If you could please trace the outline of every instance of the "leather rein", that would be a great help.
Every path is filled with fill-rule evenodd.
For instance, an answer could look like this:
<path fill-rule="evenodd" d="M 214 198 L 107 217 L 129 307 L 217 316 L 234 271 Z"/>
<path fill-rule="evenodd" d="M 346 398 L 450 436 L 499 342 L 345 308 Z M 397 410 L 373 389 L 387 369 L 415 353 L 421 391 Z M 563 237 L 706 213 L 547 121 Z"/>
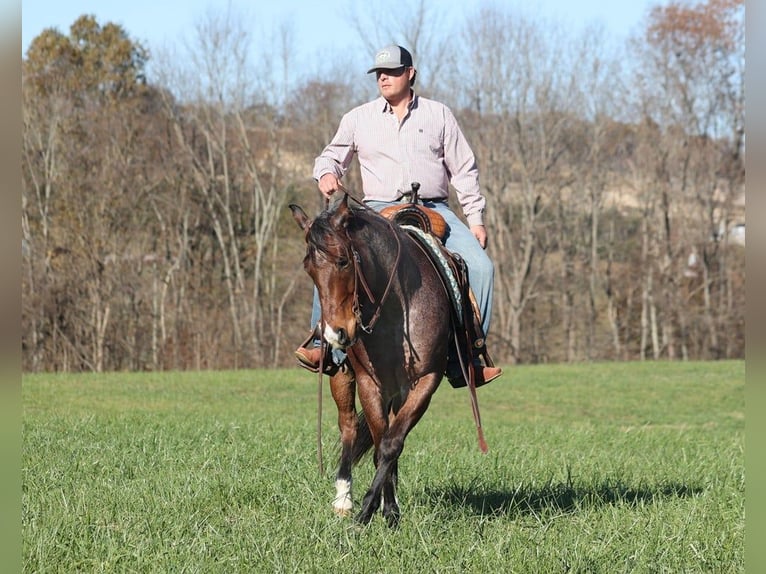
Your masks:
<path fill-rule="evenodd" d="M 383 306 L 391 291 L 398 267 L 401 255 L 401 241 L 392 221 L 385 219 L 396 241 L 397 246 L 396 257 L 384 291 L 379 301 L 377 301 L 371 289 L 362 269 L 361 258 L 358 252 L 354 247 L 350 237 L 346 234 L 354 262 L 355 281 L 354 284 L 354 298 L 353 309 L 359 326 L 366 334 L 372 334 L 375 325 L 380 317 Z M 367 325 L 364 324 L 361 312 L 361 306 L 359 302 L 359 292 L 358 287 L 360 283 L 367 297 L 372 304 L 376 306 L 375 311 Z M 362 206 L 364 209 L 372 211 L 366 206 L 347 193 L 348 196 Z"/>

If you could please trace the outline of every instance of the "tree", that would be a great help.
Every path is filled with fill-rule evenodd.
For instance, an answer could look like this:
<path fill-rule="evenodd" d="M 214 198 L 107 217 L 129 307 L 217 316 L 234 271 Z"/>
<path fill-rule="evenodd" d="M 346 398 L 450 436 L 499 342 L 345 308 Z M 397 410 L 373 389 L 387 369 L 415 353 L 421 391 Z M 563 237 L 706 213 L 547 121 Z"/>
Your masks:
<path fill-rule="evenodd" d="M 716 358 L 727 356 L 726 326 L 731 320 L 732 281 L 727 263 L 729 250 L 726 244 L 735 199 L 743 192 L 744 60 L 744 0 L 709 0 L 692 6 L 675 2 L 654 8 L 649 14 L 644 41 L 638 47 L 642 65 L 636 76 L 642 116 L 657 129 L 644 133 L 651 138 L 643 148 L 647 152 L 644 173 L 651 176 L 641 185 L 654 197 L 652 212 L 647 212 L 646 233 L 660 241 L 651 247 L 651 264 L 656 272 L 658 296 L 648 308 L 656 357 L 663 351 L 671 358 L 688 355 L 688 332 L 693 311 L 690 300 L 683 300 L 680 279 L 689 254 L 700 253 L 704 318 L 709 356 Z M 653 323 L 652 317 L 657 317 L 659 325 Z"/>
<path fill-rule="evenodd" d="M 109 337 L 116 321 L 121 323 L 118 331 L 128 336 L 132 328 L 140 330 L 135 319 L 129 323 L 115 311 L 119 297 L 131 296 L 127 289 L 125 269 L 111 263 L 144 254 L 144 238 L 129 233 L 131 217 L 142 223 L 143 211 L 135 208 L 134 201 L 152 187 L 154 174 L 143 153 L 151 94 L 142 80 L 146 53 L 140 45 L 132 42 L 118 25 L 109 24 L 101 28 L 93 17 L 83 16 L 75 22 L 68 37 L 49 29 L 33 41 L 23 64 L 23 114 L 24 120 L 22 198 L 26 270 L 24 288 L 24 310 L 29 319 L 22 343 L 30 348 L 33 368 L 47 362 L 61 368 L 100 370 L 114 366 L 108 352 L 117 345 Z M 131 357 L 125 346 L 120 352 Z"/>
<path fill-rule="evenodd" d="M 285 146 L 287 127 L 277 104 L 285 92 L 272 82 L 273 74 L 267 69 L 254 73 L 250 65 L 250 36 L 244 21 L 230 10 L 222 15 L 211 13 L 197 25 L 195 38 L 183 59 L 190 64 L 186 70 L 167 69 L 162 76 L 167 114 L 172 117 L 175 142 L 182 152 L 191 180 L 192 199 L 198 202 L 214 241 L 215 254 L 220 261 L 222 281 L 228 309 L 231 344 L 227 350 L 236 365 L 272 363 L 278 359 L 279 347 L 269 346 L 268 341 L 278 340 L 279 317 L 285 296 L 292 288 L 292 278 L 282 285 L 274 266 L 279 260 L 277 225 L 295 182 L 297 166 L 289 166 Z M 171 93 L 182 94 L 183 101 L 177 104 Z M 279 60 L 267 55 L 262 62 Z M 253 84 L 254 78 L 260 79 L 262 84 Z"/>
<path fill-rule="evenodd" d="M 92 15 L 82 15 L 71 25 L 69 37 L 53 29 L 46 29 L 31 42 L 24 64 L 25 83 L 33 85 L 35 90 L 42 95 L 61 89 L 82 100 L 91 97 L 114 98 L 119 99 L 136 95 L 145 88 L 146 80 L 144 71 L 148 58 L 148 52 L 140 43 L 132 40 L 121 26 L 111 23 L 101 26 Z"/>
<path fill-rule="evenodd" d="M 490 246 L 496 265 L 495 320 L 491 335 L 501 340 L 512 361 L 519 361 L 527 350 L 523 348 L 523 317 L 537 296 L 546 260 L 555 240 L 550 233 L 550 209 L 554 195 L 570 182 L 562 162 L 566 146 L 565 132 L 569 118 L 565 103 L 565 77 L 561 75 L 559 47 L 546 42 L 544 32 L 531 21 L 510 17 L 493 9 L 485 9 L 466 24 L 464 53 L 471 55 L 470 67 L 474 70 L 465 93 L 471 96 L 471 112 L 467 124 L 480 164 L 482 183 L 488 198 L 487 222 L 491 229 Z"/>

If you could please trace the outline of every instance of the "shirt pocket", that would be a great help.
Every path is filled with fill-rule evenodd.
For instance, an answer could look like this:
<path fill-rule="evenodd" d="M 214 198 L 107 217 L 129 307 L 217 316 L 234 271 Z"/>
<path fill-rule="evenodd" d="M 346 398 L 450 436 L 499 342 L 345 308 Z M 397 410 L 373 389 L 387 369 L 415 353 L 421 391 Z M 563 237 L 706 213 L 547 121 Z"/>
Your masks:
<path fill-rule="evenodd" d="M 441 132 L 421 126 L 415 129 L 414 146 L 414 152 L 420 156 L 424 156 L 432 158 L 437 157 L 442 157 L 444 152 L 443 138 L 441 136 Z"/>

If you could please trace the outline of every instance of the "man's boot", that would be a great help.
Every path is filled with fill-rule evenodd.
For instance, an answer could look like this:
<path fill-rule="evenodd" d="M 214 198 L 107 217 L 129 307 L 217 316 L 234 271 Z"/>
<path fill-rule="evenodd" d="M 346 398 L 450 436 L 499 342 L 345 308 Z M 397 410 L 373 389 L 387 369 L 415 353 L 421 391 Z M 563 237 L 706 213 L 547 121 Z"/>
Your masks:
<path fill-rule="evenodd" d="M 294 353 L 294 355 L 298 361 L 300 366 L 314 373 L 319 373 L 320 363 L 323 363 L 323 371 L 325 374 L 332 375 L 336 373 L 338 369 L 338 365 L 333 358 L 329 345 L 325 347 L 325 354 L 322 358 L 322 347 L 320 343 L 319 324 L 317 325 L 308 337 Z"/>
<path fill-rule="evenodd" d="M 479 364 L 474 365 L 475 381 L 475 386 L 479 387 L 488 383 L 500 377 L 503 373 L 501 367 L 491 366 L 486 366 Z M 449 365 L 447 371 L 447 377 L 450 384 L 453 388 L 467 387 L 467 383 L 458 365 Z"/>
<path fill-rule="evenodd" d="M 300 346 L 294 354 L 301 366 L 312 372 L 317 373 L 319 370 L 319 366 L 322 356 L 321 346 L 307 347 Z"/>

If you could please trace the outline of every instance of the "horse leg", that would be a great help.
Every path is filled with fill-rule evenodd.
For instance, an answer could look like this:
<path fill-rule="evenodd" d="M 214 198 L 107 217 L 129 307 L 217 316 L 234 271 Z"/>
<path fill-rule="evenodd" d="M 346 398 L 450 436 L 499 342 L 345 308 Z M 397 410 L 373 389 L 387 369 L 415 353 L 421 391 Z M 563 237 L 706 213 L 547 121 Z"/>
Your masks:
<path fill-rule="evenodd" d="M 396 527 L 400 519 L 400 510 L 396 496 L 396 492 L 398 481 L 398 459 L 393 463 L 389 479 L 383 486 L 382 499 L 382 513 L 387 522 L 389 527 Z"/>
<path fill-rule="evenodd" d="M 374 446 L 373 461 L 376 468 L 376 478 L 380 474 L 381 456 L 380 446 L 382 439 L 385 435 L 388 427 L 388 417 L 381 393 L 372 377 L 365 373 L 359 375 L 358 386 L 359 397 L 363 408 Z M 379 507 L 381 502 L 382 487 L 378 485 L 376 489 L 371 488 L 364 497 L 361 510 L 356 517 L 356 521 L 362 524 L 370 523 L 372 516 Z"/>
<path fill-rule="evenodd" d="M 368 523 L 384 497 L 384 513 L 389 525 L 393 527 L 398 524 L 400 514 L 396 497 L 396 484 L 398 477 L 398 460 L 403 449 L 405 438 L 426 411 L 433 393 L 437 389 L 442 374 L 431 373 L 419 379 L 390 425 L 385 430 L 379 442 L 376 446 L 377 462 L 376 472 L 371 485 L 364 498 L 357 519 L 361 523 Z"/>
<path fill-rule="evenodd" d="M 375 475 L 371 485 L 363 499 L 360 512 L 356 515 L 356 520 L 363 524 L 369 523 L 373 515 L 379 508 L 383 498 L 384 488 L 388 493 L 386 501 L 389 505 L 389 516 L 387 516 L 390 525 L 394 526 L 399 519 L 392 521 L 393 517 L 398 513 L 394 511 L 390 503 L 391 499 L 395 499 L 395 489 L 392 479 L 392 475 L 403 447 L 403 436 L 392 436 L 392 432 L 386 432 L 382 439 L 378 448 L 378 462 Z"/>
<path fill-rule="evenodd" d="M 384 481 L 381 499 L 382 513 L 390 528 L 398 525 L 400 518 L 400 511 L 396 495 L 396 491 L 398 484 L 398 458 L 392 465 L 389 480 Z M 396 416 L 393 410 L 389 413 L 389 426 L 393 426 Z M 376 469 L 377 467 L 377 458 L 376 460 Z"/>
<path fill-rule="evenodd" d="M 353 508 L 352 493 L 352 481 L 353 447 L 357 433 L 357 419 L 355 405 L 355 380 L 353 372 L 348 367 L 338 371 L 330 380 L 330 388 L 338 410 L 338 422 L 341 444 L 341 453 L 335 482 L 336 494 L 333 500 L 333 511 L 340 516 L 349 516 Z"/>
<path fill-rule="evenodd" d="M 398 459 L 403 449 L 404 439 L 409 429 L 400 425 L 396 425 L 389 428 L 385 433 L 376 449 L 377 457 L 376 472 L 371 485 L 362 502 L 360 512 L 356 515 L 356 520 L 363 524 L 369 523 L 373 515 L 383 503 L 383 513 L 390 528 L 398 525 L 400 517 L 400 512 L 396 496 L 396 485 L 398 478 Z"/>

